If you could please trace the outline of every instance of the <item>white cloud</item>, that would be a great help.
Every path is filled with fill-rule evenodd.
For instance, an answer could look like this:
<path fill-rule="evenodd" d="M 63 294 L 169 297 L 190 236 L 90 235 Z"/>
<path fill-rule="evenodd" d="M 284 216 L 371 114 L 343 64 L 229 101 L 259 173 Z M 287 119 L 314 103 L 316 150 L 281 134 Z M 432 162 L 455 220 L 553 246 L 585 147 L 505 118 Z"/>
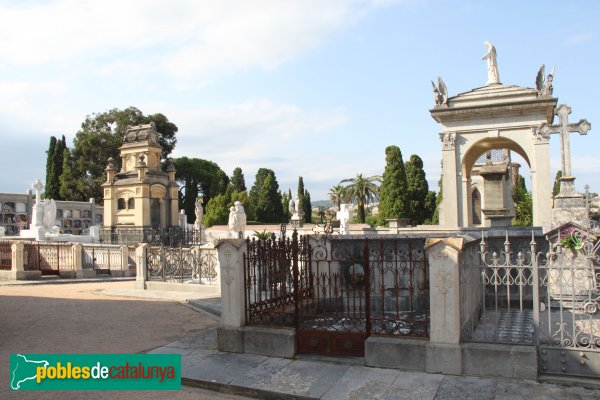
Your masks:
<path fill-rule="evenodd" d="M 581 34 L 576 34 L 568 36 L 564 41 L 565 44 L 569 46 L 571 45 L 575 45 L 592 40 L 594 37 L 594 35 L 590 33 L 579 33 Z"/>
<path fill-rule="evenodd" d="M 170 2 L 157 0 L 131 1 L 110 0 L 94 1 L 58 0 L 50 3 L 9 6 L 0 6 L 0 41 L 2 48 L 0 63 L 22 66 L 56 65 L 71 69 L 81 65 L 105 74 L 115 70 L 129 72 L 133 78 L 141 71 L 152 71 L 170 76 L 174 84 L 181 88 L 205 84 L 225 74 L 253 67 L 271 69 L 317 46 L 338 30 L 353 24 L 365 15 L 371 8 L 380 6 L 379 2 L 331 0 L 326 2 L 315 0 L 288 1 L 270 0 L 246 1 L 226 1 L 215 0 Z"/>

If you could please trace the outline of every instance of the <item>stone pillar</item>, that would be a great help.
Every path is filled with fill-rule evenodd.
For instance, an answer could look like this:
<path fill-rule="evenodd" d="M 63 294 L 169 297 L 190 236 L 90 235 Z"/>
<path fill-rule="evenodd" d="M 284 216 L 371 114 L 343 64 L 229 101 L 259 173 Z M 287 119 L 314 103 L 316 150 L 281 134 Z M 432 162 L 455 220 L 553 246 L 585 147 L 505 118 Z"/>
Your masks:
<path fill-rule="evenodd" d="M 25 274 L 24 267 L 24 246 L 23 242 L 16 242 L 11 245 L 12 254 L 11 267 L 11 279 L 15 280 L 24 279 Z"/>
<path fill-rule="evenodd" d="M 136 249 L 136 283 L 135 285 L 136 289 L 146 289 L 147 271 L 147 250 L 148 244 L 142 242 Z"/>
<path fill-rule="evenodd" d="M 460 218 L 463 213 L 457 212 L 457 208 L 460 209 L 462 203 L 458 197 L 458 191 L 460 184 L 460 168 L 457 167 L 456 150 L 454 143 L 455 133 L 451 132 L 439 133 L 442 140 L 442 185 L 443 195 L 442 204 L 443 219 L 441 216 L 439 221 L 443 221 L 444 225 L 449 228 L 456 228 L 460 226 Z M 457 205 L 455 208 L 453 205 Z"/>
<path fill-rule="evenodd" d="M 460 304 L 459 269 L 460 253 L 463 246 L 463 239 L 459 238 L 426 239 L 425 249 L 428 256 L 430 271 L 430 341 L 427 345 L 426 358 L 426 371 L 430 373 L 438 373 L 462 375 L 462 349 L 460 343 Z"/>
<path fill-rule="evenodd" d="M 81 279 L 82 278 L 92 278 L 96 276 L 96 273 L 94 269 L 83 269 L 83 247 L 81 243 L 77 243 L 72 246 L 72 253 L 73 265 L 75 272 L 75 278 Z"/>
<path fill-rule="evenodd" d="M 552 214 L 552 194 L 550 170 L 549 140 L 539 142 L 535 143 L 534 148 L 534 159 L 531 166 L 532 187 L 533 199 L 533 226 L 542 226 L 545 233 L 551 228 Z"/>
<path fill-rule="evenodd" d="M 135 276 L 136 271 L 133 270 L 129 268 L 129 251 L 128 246 L 124 245 L 122 245 L 120 249 L 121 251 L 121 269 L 123 272 L 123 276 L 127 277 L 134 276 Z"/>
<path fill-rule="evenodd" d="M 245 290 L 243 256 L 247 250 L 246 241 L 242 239 L 223 240 L 216 246 L 218 254 L 220 273 L 221 295 L 221 325 L 217 332 L 217 346 L 219 350 L 233 352 L 244 352 L 244 331 L 243 327 L 246 321 L 245 314 Z"/>

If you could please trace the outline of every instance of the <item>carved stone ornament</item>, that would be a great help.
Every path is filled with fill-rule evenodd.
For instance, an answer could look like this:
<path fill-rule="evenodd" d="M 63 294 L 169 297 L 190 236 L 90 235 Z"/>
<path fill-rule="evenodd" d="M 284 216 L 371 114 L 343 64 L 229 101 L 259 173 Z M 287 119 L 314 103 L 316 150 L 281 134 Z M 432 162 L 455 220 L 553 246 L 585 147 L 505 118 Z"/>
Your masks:
<path fill-rule="evenodd" d="M 532 127 L 532 131 L 534 139 L 536 144 L 544 144 L 549 143 L 550 136 L 550 132 L 551 130 L 549 126 L 546 122 L 544 122 L 538 127 Z"/>
<path fill-rule="evenodd" d="M 455 134 L 451 132 L 440 132 L 439 135 L 440 140 L 442 143 L 442 150 L 454 150 L 455 148 Z"/>

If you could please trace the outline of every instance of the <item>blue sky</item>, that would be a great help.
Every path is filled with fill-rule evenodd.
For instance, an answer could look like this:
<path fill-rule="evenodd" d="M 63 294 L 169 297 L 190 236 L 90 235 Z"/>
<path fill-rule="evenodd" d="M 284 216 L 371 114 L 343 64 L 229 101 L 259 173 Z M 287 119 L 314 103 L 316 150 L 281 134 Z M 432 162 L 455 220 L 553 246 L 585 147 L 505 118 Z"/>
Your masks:
<path fill-rule="evenodd" d="M 70 143 L 86 115 L 134 105 L 147 114 L 162 112 L 179 127 L 178 143 L 172 156 L 200 157 L 216 162 L 230 175 L 236 166 L 242 167 L 249 187 L 260 166 L 275 170 L 281 189 L 295 191 L 299 174 L 314 200 L 325 199 L 330 187 L 358 173 L 370 175 L 383 173 L 385 146 L 398 145 L 406 161 L 412 153 L 422 156 L 431 188 L 437 191 L 441 153 L 437 125 L 428 112 L 434 102 L 429 81 L 442 75 L 451 96 L 484 85 L 487 78 L 483 41 L 490 40 L 497 49 L 501 82 L 534 88 L 536 72 L 543 62 L 548 70 L 555 65 L 554 95 L 573 108 L 572 121 L 587 118 L 594 128 L 600 122 L 598 69 L 600 52 L 600 1 L 396 1 L 274 0 L 252 1 L 63 1 L 0 1 L 0 130 L 3 154 L 0 158 L 0 192 L 24 192 L 36 178 L 45 176 L 45 152 L 51 135 L 65 135 Z M 592 129 L 587 136 L 572 136 L 573 171 L 580 191 L 587 182 L 593 191 L 600 191 L 599 135 Z M 553 176 L 559 165 L 559 138 L 552 135 Z"/>

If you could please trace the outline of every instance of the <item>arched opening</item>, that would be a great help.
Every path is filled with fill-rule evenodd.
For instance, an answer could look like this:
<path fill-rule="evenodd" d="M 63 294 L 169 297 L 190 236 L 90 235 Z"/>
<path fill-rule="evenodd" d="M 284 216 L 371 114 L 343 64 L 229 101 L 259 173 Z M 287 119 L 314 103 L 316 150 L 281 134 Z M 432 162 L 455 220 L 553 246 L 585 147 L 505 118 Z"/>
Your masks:
<path fill-rule="evenodd" d="M 151 222 L 151 226 L 155 228 L 159 228 L 161 224 L 161 216 L 160 203 L 159 199 L 153 198 L 150 200 Z"/>
<path fill-rule="evenodd" d="M 119 198 L 117 202 L 117 209 L 120 210 L 125 210 L 126 208 L 126 202 L 124 198 Z"/>
<path fill-rule="evenodd" d="M 131 210 L 135 209 L 135 198 L 129 198 L 128 203 L 128 209 Z"/>
<path fill-rule="evenodd" d="M 529 196 L 529 208 L 516 207 L 514 194 L 517 187 L 525 182 L 534 179 L 529 175 L 530 169 L 529 156 L 520 145 L 509 139 L 495 137 L 493 138 L 485 138 L 471 145 L 464 154 L 461 167 L 462 171 L 463 194 L 465 198 L 463 203 L 466 226 L 491 226 L 530 225 L 532 220 L 532 210 L 531 193 L 526 194 Z M 524 179 L 519 178 L 524 173 Z M 518 204 L 522 204 L 519 197 Z"/>

